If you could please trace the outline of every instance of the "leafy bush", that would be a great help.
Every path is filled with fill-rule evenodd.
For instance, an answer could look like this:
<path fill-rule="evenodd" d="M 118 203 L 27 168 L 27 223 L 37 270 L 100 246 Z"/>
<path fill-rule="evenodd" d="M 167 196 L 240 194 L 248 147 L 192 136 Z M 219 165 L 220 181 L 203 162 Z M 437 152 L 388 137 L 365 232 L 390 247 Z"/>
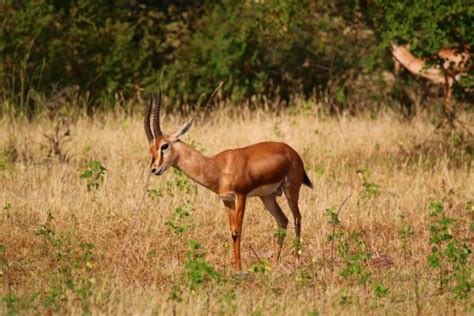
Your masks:
<path fill-rule="evenodd" d="M 44 241 L 44 247 L 43 251 L 50 261 L 51 269 L 43 273 L 44 282 L 47 287 L 44 292 L 39 295 L 40 301 L 44 308 L 51 311 L 58 312 L 64 307 L 63 301 L 65 300 L 68 293 L 73 293 L 74 299 L 80 302 L 84 312 L 88 314 L 90 301 L 89 298 L 92 296 L 95 282 L 94 274 L 94 258 L 93 251 L 95 247 L 93 244 L 83 241 L 75 237 L 72 233 L 56 232 L 51 229 L 48 224 L 38 226 L 36 230 L 36 235 Z M 51 214 L 48 219 L 52 219 Z"/>
<path fill-rule="evenodd" d="M 253 1 L 238 2 L 226 0 L 216 3 L 204 5 L 202 18 L 196 21 L 194 32 L 190 37 L 188 45 L 183 45 L 177 49 L 175 62 L 168 70 L 167 80 L 165 84 L 172 98 L 177 98 L 182 102 L 190 102 L 198 99 L 201 94 L 210 95 L 219 84 L 223 83 L 220 93 L 221 97 L 228 98 L 238 101 L 247 100 L 254 96 L 281 97 L 287 100 L 293 94 L 313 95 L 322 90 L 330 89 L 335 102 L 344 102 L 347 82 L 367 66 L 370 56 L 361 52 L 372 42 L 370 37 L 354 30 L 347 32 L 348 26 L 340 15 L 340 8 L 348 6 L 342 2 L 336 5 L 329 1 L 321 1 L 316 4 L 310 1 L 289 1 L 275 2 Z M 351 53 L 347 53 L 350 47 Z"/>
<path fill-rule="evenodd" d="M 25 1 L 4 1 L 0 6 L 0 18 L 3 22 L 0 32 L 0 92 L 4 99 L 12 100 L 23 111 L 35 111 L 40 104 L 34 100 L 37 94 L 51 96 L 62 87 L 78 86 L 89 107 L 99 104 L 110 105 L 117 97 L 116 93 L 120 93 L 127 97 L 134 95 L 140 86 L 157 85 L 159 71 L 181 35 L 187 29 L 185 21 L 191 18 L 191 8 L 198 7 L 201 2 L 185 3 L 163 3 L 144 1 L 61 1 L 27 0 Z"/>
<path fill-rule="evenodd" d="M 455 298 L 462 299 L 468 299 L 470 291 L 473 285 L 471 280 L 472 268 L 470 264 L 469 258 L 472 252 L 469 246 L 469 238 L 464 239 L 454 235 L 456 228 L 456 220 L 446 215 L 443 204 L 438 201 L 432 200 L 429 205 L 429 215 L 432 221 L 429 229 L 430 235 L 429 242 L 431 246 L 431 252 L 428 258 L 428 263 L 431 268 L 437 271 L 437 276 L 439 284 L 439 290 L 442 292 L 448 289 L 454 294 Z"/>
<path fill-rule="evenodd" d="M 374 182 L 371 182 L 369 178 L 369 172 L 368 168 L 364 167 L 357 170 L 356 171 L 356 172 L 362 181 L 362 192 L 366 198 L 372 198 L 378 196 L 380 192 L 380 185 Z"/>
<path fill-rule="evenodd" d="M 342 265 L 340 271 L 340 275 L 345 279 L 354 280 L 364 286 L 370 281 L 371 273 L 368 268 L 368 261 L 372 255 L 367 246 L 360 233 L 356 231 L 346 231 L 340 226 L 339 211 L 337 213 L 333 207 L 326 210 L 326 214 L 329 224 L 332 225 L 332 232 L 327 235 L 327 239 L 331 244 L 331 264 L 334 264 L 334 249 L 336 246 Z"/>
<path fill-rule="evenodd" d="M 213 280 L 215 281 L 220 280 L 221 276 L 205 259 L 205 253 L 200 243 L 190 239 L 189 244 L 189 249 L 186 253 L 185 269 L 185 273 L 187 278 L 190 290 L 193 290 L 207 282 Z"/>
<path fill-rule="evenodd" d="M 166 221 L 165 224 L 167 226 L 172 230 L 178 239 L 181 239 L 182 236 L 184 232 L 185 232 L 189 225 L 186 220 L 192 213 L 192 211 L 191 207 L 187 204 L 184 205 L 179 207 L 175 209 L 175 214 L 173 214 L 172 218 Z"/>
<path fill-rule="evenodd" d="M 97 190 L 103 182 L 105 178 L 106 172 L 106 168 L 102 165 L 100 161 L 93 161 L 89 163 L 88 162 L 87 167 L 80 176 L 81 179 L 85 179 L 87 183 L 86 184 L 87 189 L 88 191 Z"/>

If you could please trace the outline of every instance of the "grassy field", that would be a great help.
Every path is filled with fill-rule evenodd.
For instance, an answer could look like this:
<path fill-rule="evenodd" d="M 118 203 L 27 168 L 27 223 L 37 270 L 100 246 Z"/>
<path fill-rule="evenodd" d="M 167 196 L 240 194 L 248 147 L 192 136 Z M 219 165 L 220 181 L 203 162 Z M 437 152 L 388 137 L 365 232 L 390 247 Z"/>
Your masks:
<path fill-rule="evenodd" d="M 388 113 L 370 116 L 330 118 L 306 113 L 284 113 L 277 115 L 264 112 L 233 113 L 224 109 L 196 120 L 190 133 L 183 140 L 210 155 L 225 149 L 267 140 L 285 141 L 301 154 L 316 189 L 302 188 L 300 203 L 302 214 L 303 246 L 301 260 L 296 260 L 292 246 L 294 232 L 291 220 L 279 267 L 269 265 L 276 233 L 276 223 L 258 199 L 250 199 L 244 219 L 242 252 L 244 275 L 236 275 L 232 269 L 231 238 L 226 214 L 218 197 L 191 182 L 178 172 L 171 170 L 161 177 L 152 177 L 145 189 L 149 155 L 141 117 L 129 118 L 117 114 L 94 120 L 82 118 L 70 125 L 70 136 L 54 148 L 52 124 L 41 120 L 31 124 L 8 120 L 0 121 L 0 314 L 89 314 L 131 315 L 177 314 L 184 315 L 227 314 L 280 315 L 399 314 L 448 315 L 472 313 L 472 258 L 471 253 L 474 206 L 474 176 L 471 157 L 452 138 L 443 144 L 427 117 L 417 117 L 409 121 Z M 163 119 L 164 130 L 176 128 L 186 118 L 171 116 Z M 468 126 L 474 126 L 473 115 L 464 114 Z M 285 200 L 280 198 L 283 211 L 291 216 Z"/>

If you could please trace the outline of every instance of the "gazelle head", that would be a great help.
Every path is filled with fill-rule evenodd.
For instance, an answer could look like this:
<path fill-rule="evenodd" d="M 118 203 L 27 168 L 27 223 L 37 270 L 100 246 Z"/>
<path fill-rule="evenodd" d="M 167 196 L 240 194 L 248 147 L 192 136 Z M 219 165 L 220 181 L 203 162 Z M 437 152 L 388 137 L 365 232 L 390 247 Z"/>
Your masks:
<path fill-rule="evenodd" d="M 144 126 L 145 131 L 150 147 L 150 152 L 152 156 L 151 166 L 151 173 L 155 175 L 161 175 L 170 167 L 175 165 L 179 158 L 179 151 L 176 147 L 176 143 L 180 142 L 179 138 L 189 130 L 192 125 L 193 119 L 190 120 L 185 123 L 178 129 L 174 133 L 165 135 L 162 131 L 160 125 L 161 91 L 157 98 L 151 97 L 145 113 Z M 151 127 L 151 116 L 153 116 L 153 123 Z"/>

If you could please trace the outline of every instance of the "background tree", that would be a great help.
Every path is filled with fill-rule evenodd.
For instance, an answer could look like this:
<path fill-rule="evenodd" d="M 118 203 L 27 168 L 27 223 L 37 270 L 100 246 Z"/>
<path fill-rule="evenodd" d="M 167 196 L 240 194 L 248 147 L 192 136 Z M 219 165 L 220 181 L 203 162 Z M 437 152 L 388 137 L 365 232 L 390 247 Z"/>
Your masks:
<path fill-rule="evenodd" d="M 390 73 L 392 66 L 388 46 L 391 42 L 408 43 L 415 54 L 434 63 L 440 62 L 434 53 L 442 47 L 472 45 L 473 8 L 462 1 L 432 1 L 418 0 L 410 4 L 399 1 L 298 1 L 294 0 L 278 1 L 139 1 L 91 1 L 0 0 L 0 98 L 3 112 L 8 106 L 31 116 L 61 96 L 69 96 L 74 108 L 85 108 L 89 112 L 111 109 L 136 96 L 141 89 L 148 91 L 155 90 L 160 82 L 173 107 L 181 108 L 185 105 L 198 106 L 221 84 L 217 100 L 233 100 L 233 104 L 254 102 L 258 105 L 260 99 L 290 101 L 293 97 L 316 98 L 328 111 L 376 109 L 382 106 L 396 106 L 407 103 L 400 91 L 415 79 L 405 76 L 402 82 L 394 85 Z M 460 100 L 471 100 L 472 74 L 458 84 L 456 96 Z"/>

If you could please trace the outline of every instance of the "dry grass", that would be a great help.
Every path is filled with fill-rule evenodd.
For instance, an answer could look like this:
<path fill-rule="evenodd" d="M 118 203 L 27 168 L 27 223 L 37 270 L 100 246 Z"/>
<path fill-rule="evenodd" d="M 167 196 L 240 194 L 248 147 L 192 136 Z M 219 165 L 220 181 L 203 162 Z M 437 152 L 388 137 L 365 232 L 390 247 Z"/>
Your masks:
<path fill-rule="evenodd" d="M 184 180 L 170 170 L 163 176 L 150 178 L 149 191 L 141 205 L 149 153 L 140 118 L 133 119 L 116 116 L 101 120 L 79 119 L 71 128 L 71 141 L 62 145 L 68 161 L 64 164 L 50 157 L 45 133 L 54 128 L 45 122 L 31 124 L 7 121 L 0 122 L 0 164 L 0 243 L 7 248 L 0 256 L 1 286 L 1 314 L 15 311 L 30 314 L 56 312 L 71 314 L 91 313 L 96 314 L 280 314 L 303 315 L 316 311 L 322 314 L 460 314 L 473 312 L 469 300 L 455 300 L 449 290 L 439 293 L 435 272 L 426 264 L 430 250 L 428 205 L 431 198 L 442 201 L 449 215 L 458 219 L 454 233 L 460 238 L 469 236 L 473 213 L 474 175 L 471 170 L 472 156 L 452 156 L 441 150 L 426 150 L 418 146 L 436 138 L 431 123 L 420 117 L 406 123 L 389 114 L 380 115 L 377 119 L 345 117 L 338 119 L 295 114 L 274 115 L 262 112 L 237 115 L 221 110 L 205 119 L 198 119 L 185 140 L 208 154 L 264 140 L 281 140 L 293 146 L 302 156 L 315 187 L 313 191 L 303 187 L 300 202 L 303 218 L 303 253 L 299 263 L 292 254 L 293 227 L 290 223 L 280 266 L 265 272 L 251 272 L 241 279 L 233 274 L 229 232 L 226 215 L 218 198 L 210 192 Z M 371 264 L 375 260 L 362 261 L 363 268 L 372 274 L 365 286 L 341 276 L 342 262 L 337 250 L 331 262 L 331 244 L 326 237 L 333 232 L 325 210 L 332 207 L 336 209 L 350 196 L 340 213 L 340 232 L 357 231 L 373 257 L 382 258 L 382 265 Z M 243 261 L 246 272 L 260 263 L 250 247 L 264 260 L 270 258 L 276 226 L 258 199 L 250 199 L 244 220 Z M 222 275 L 219 281 L 207 280 L 200 286 L 192 290 L 185 269 L 189 239 L 200 242 L 207 252 L 205 259 Z M 91 160 L 99 160 L 108 171 L 98 189 L 89 191 L 80 175 Z M 376 193 L 369 195 L 357 170 L 365 167 L 365 183 L 373 183 Z M 164 120 L 164 129 L 177 127 L 183 118 L 169 117 Z M 192 210 L 191 215 L 180 220 L 173 217 L 178 207 Z M 373 287 L 378 282 L 388 288 L 388 294 L 377 297 Z M 179 236 L 165 223 L 171 220 L 185 228 Z M 399 231 L 408 227 L 413 231 L 405 240 Z M 279 199 L 286 214 L 290 213 L 284 199 Z"/>

